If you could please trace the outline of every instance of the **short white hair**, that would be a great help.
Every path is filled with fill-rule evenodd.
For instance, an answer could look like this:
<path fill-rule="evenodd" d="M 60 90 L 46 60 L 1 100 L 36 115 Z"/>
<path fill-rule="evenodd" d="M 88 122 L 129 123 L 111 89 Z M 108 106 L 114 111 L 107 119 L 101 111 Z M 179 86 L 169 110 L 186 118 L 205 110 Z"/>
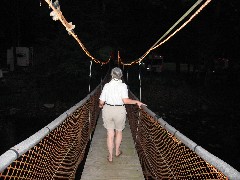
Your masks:
<path fill-rule="evenodd" d="M 123 75 L 122 70 L 120 68 L 116 67 L 112 69 L 111 74 L 112 78 L 121 79 L 121 78 Z"/>

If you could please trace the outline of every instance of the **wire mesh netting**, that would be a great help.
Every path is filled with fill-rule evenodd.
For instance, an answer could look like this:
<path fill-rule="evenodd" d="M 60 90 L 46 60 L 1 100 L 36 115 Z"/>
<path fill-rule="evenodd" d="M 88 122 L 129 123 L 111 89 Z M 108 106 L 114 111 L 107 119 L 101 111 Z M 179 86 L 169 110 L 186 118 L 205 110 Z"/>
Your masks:
<path fill-rule="evenodd" d="M 75 174 L 79 164 L 83 159 L 85 150 L 90 137 L 92 133 L 96 123 L 96 119 L 99 113 L 98 103 L 98 99 L 100 92 L 100 86 L 95 92 L 84 104 L 79 107 L 70 115 L 56 128 L 43 138 L 40 142 L 17 159 L 3 171 L 0 175 L 0 179 L 45 179 L 43 180 L 52 179 L 75 179 Z"/>
<path fill-rule="evenodd" d="M 163 127 L 153 117 L 143 110 L 139 111 L 138 107 L 134 106 L 127 106 L 128 117 L 132 134 L 142 167 L 144 175 L 146 179 L 228 179 L 224 174 L 204 160 L 193 151 L 185 145 Z"/>

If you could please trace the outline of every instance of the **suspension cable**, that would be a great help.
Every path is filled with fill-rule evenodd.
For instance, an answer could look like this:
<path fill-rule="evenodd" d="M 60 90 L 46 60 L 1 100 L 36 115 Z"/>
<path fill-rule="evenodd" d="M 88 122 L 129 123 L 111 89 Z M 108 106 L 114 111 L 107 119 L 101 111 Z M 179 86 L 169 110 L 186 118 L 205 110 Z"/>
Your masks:
<path fill-rule="evenodd" d="M 56 0 L 53 4 L 52 1 L 46 0 L 45 1 L 53 11 L 50 14 L 50 16 L 53 16 L 53 20 L 59 20 L 66 29 L 67 30 L 69 35 L 73 35 L 72 36 L 78 43 L 87 56 L 93 61 L 98 64 L 108 64 L 111 58 L 111 57 L 106 61 L 99 60 L 92 56 L 90 53 L 78 37 L 74 32 L 73 29 L 75 28 L 75 24 L 74 26 L 71 21 L 69 24 L 63 15 L 60 9 L 59 3 L 58 0 Z"/>
<path fill-rule="evenodd" d="M 176 26 L 192 12 L 194 8 L 195 8 L 204 0 L 198 0 L 181 18 L 163 35 L 160 39 L 139 58 L 135 60 L 134 60 L 130 63 L 123 63 L 122 59 L 120 58 L 120 63 L 126 65 L 126 66 L 130 66 L 134 64 L 136 64 L 142 61 L 150 52 L 158 47 L 169 40 L 172 37 L 179 31 L 185 27 L 192 19 L 198 15 L 200 11 L 206 7 L 211 1 L 212 0 L 207 0 L 191 17 L 176 30 L 163 41 L 161 43 L 161 40 L 165 38 Z M 118 56 L 120 57 L 120 55 Z"/>
<path fill-rule="evenodd" d="M 171 32 L 177 25 L 191 13 L 203 0 L 198 0 L 184 15 L 170 28 L 169 29 L 161 38 L 158 38 L 160 39 L 156 42 L 155 43 L 150 49 L 154 48 L 157 44 Z"/>
<path fill-rule="evenodd" d="M 201 10 L 202 12 L 202 9 L 206 7 L 211 1 L 212 0 L 207 0 L 193 15 L 182 25 L 170 35 L 170 36 L 160 43 L 154 46 L 153 49 L 155 49 L 167 41 L 172 37 L 179 31 L 185 27 L 194 17 L 200 13 Z"/>
<path fill-rule="evenodd" d="M 120 64 L 128 66 L 139 63 L 153 50 L 160 46 L 164 43 L 166 42 L 191 21 L 201 10 L 207 6 L 207 4 L 211 2 L 211 0 L 207 0 L 188 20 L 181 26 L 170 35 L 163 41 L 161 42 L 170 32 L 198 6 L 203 0 L 198 0 L 179 20 L 175 23 L 174 24 L 168 31 L 151 46 L 141 57 L 135 60 L 134 60 L 130 63 L 123 63 L 122 58 L 121 60 L 120 55 L 118 51 L 118 66 Z M 102 61 L 97 59 L 93 57 L 81 41 L 74 32 L 73 30 L 76 26 L 71 23 L 73 22 L 68 23 L 60 10 L 60 6 L 59 5 L 58 0 L 56 0 L 53 4 L 52 1 L 46 0 L 45 0 L 53 11 L 49 15 L 53 16 L 53 20 L 60 20 L 61 22 L 65 27 L 69 34 L 73 36 L 73 37 L 78 43 L 87 56 L 91 58 L 91 60 L 95 62 L 95 63 L 106 64 L 110 62 L 111 57 L 106 61 Z"/>

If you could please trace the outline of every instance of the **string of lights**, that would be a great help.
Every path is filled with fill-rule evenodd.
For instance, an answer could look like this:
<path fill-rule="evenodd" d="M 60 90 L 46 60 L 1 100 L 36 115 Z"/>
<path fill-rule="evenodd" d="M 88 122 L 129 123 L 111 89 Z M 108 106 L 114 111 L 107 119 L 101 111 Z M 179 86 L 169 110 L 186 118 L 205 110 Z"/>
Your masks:
<path fill-rule="evenodd" d="M 91 54 L 84 45 L 78 37 L 74 32 L 73 29 L 75 28 L 75 24 L 74 26 L 71 21 L 69 24 L 63 15 L 60 9 L 60 6 L 58 0 L 57 0 L 53 3 L 49 0 L 45 0 L 45 1 L 53 11 L 50 13 L 50 17 L 51 15 L 54 21 L 55 21 L 59 20 L 66 29 L 68 32 L 68 34 L 72 36 L 78 43 L 87 56 L 93 61 L 98 64 L 104 65 L 109 63 L 111 58 L 111 57 L 106 61 L 104 61 L 97 59 L 91 55 Z"/>
<path fill-rule="evenodd" d="M 164 39 L 174 28 L 178 24 L 185 18 L 189 15 L 191 11 L 199 5 L 203 0 L 199 0 L 174 24 L 157 42 L 151 47 L 139 58 L 130 62 L 131 63 L 124 63 L 121 57 L 120 56 L 120 52 L 118 55 L 118 60 L 120 64 L 126 66 L 130 66 L 132 65 L 141 63 L 146 56 L 153 50 L 157 48 L 166 42 L 171 38 L 178 32 L 185 27 L 188 23 L 192 21 L 192 19 L 198 15 L 211 1 L 212 0 L 208 0 L 201 6 L 197 10 L 194 14 L 177 29 L 171 34 L 163 41 L 160 40 Z"/>
<path fill-rule="evenodd" d="M 182 29 L 191 21 L 192 21 L 193 18 L 197 16 L 200 12 L 201 11 L 211 2 L 211 0 L 207 0 L 192 16 L 182 25 L 170 35 L 170 36 L 160 43 L 154 46 L 152 49 L 156 49 L 157 48 L 163 44 L 176 34 L 178 32 Z"/>
<path fill-rule="evenodd" d="M 134 64 L 140 64 L 147 55 L 153 50 L 157 48 L 166 42 L 182 29 L 208 5 L 211 1 L 212 0 L 207 0 L 194 14 L 177 29 L 164 40 L 163 40 L 175 27 L 193 11 L 203 0 L 198 0 L 178 21 L 156 42 L 139 58 L 130 62 L 131 63 L 124 63 L 121 57 L 120 58 L 120 54 L 118 51 L 118 64 L 120 64 L 124 66 L 130 66 Z M 105 65 L 103 64 L 108 64 L 110 61 L 111 57 L 106 61 L 99 60 L 92 56 L 91 54 L 84 45 L 78 37 L 74 32 L 73 29 L 76 27 L 72 23 L 71 21 L 69 24 L 63 15 L 60 9 L 60 6 L 58 0 L 57 0 L 53 3 L 49 0 L 45 0 L 53 11 L 49 15 L 52 16 L 53 20 L 60 20 L 61 22 L 68 32 L 68 34 L 72 36 L 78 43 L 87 56 L 91 58 L 91 60 L 98 64 Z"/>

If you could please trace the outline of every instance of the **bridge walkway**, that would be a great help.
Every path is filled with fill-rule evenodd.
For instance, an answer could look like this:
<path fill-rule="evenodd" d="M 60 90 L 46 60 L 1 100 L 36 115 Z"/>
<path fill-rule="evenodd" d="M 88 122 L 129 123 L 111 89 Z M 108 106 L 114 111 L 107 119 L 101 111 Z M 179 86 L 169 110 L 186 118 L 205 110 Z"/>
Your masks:
<path fill-rule="evenodd" d="M 107 135 L 106 130 L 103 126 L 102 118 L 100 114 L 92 141 L 91 147 L 88 154 L 87 158 L 82 175 L 81 180 L 110 180 L 108 179 L 115 180 L 130 180 L 128 179 L 135 180 L 144 180 L 144 178 L 141 166 L 139 160 L 131 133 L 130 128 L 128 121 L 126 122 L 126 126 L 123 132 L 123 140 L 121 145 L 121 149 L 124 153 L 118 158 L 114 157 L 113 163 L 108 163 L 107 158 L 108 152 L 106 142 Z"/>

